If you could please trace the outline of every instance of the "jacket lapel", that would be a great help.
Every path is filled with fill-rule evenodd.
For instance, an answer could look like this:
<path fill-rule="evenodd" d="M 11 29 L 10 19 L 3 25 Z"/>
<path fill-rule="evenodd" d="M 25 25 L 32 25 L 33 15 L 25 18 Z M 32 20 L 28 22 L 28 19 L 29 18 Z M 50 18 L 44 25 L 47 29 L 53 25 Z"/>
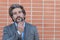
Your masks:
<path fill-rule="evenodd" d="M 25 22 L 24 34 L 24 39 L 27 40 L 28 40 L 29 28 L 28 26 L 30 26 Z"/>

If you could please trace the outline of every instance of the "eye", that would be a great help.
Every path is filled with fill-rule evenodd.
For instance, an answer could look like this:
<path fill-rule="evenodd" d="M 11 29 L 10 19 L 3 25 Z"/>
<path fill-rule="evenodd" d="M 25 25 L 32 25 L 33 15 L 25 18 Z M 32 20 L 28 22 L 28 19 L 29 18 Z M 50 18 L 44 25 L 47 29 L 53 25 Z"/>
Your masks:
<path fill-rule="evenodd" d="M 14 12 L 13 15 L 16 15 L 17 13 L 18 12 Z"/>
<path fill-rule="evenodd" d="M 19 13 L 22 13 L 22 11 L 19 11 Z"/>

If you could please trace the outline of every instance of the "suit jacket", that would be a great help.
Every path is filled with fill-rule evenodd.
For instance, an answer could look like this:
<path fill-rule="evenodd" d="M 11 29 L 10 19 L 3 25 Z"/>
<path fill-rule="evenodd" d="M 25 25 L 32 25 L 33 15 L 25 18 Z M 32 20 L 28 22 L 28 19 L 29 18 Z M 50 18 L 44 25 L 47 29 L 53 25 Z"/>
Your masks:
<path fill-rule="evenodd" d="M 3 36 L 2 40 L 19 40 L 17 39 L 21 36 L 17 33 L 17 29 L 14 23 L 13 23 L 9 25 L 5 27 L 4 26 Z M 38 33 L 36 27 L 28 23 L 25 23 L 24 34 L 24 40 L 39 40 Z M 21 40 L 21 39 L 20 38 L 20 40 Z"/>

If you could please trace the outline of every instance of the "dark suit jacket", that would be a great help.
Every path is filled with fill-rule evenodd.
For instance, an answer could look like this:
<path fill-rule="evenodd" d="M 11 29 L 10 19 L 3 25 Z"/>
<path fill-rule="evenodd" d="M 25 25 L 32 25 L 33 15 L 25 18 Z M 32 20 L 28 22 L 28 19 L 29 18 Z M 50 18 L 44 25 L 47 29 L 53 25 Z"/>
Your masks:
<path fill-rule="evenodd" d="M 3 39 L 1 40 L 18 40 L 19 35 L 20 36 L 17 32 L 17 29 L 14 23 L 10 25 L 9 25 L 4 28 L 3 35 Z M 35 26 L 32 25 L 28 23 L 25 23 L 24 34 L 24 40 L 39 40 L 38 34 Z"/>

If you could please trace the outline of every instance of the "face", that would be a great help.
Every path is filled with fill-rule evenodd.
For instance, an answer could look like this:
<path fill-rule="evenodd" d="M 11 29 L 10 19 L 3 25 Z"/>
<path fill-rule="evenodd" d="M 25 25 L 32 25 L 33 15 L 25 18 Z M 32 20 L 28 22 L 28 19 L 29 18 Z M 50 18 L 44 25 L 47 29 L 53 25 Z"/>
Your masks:
<path fill-rule="evenodd" d="M 16 8 L 12 10 L 13 16 L 13 20 L 17 22 L 20 22 L 20 19 L 23 19 L 24 21 L 25 16 L 22 11 L 22 9 L 18 8 Z"/>

